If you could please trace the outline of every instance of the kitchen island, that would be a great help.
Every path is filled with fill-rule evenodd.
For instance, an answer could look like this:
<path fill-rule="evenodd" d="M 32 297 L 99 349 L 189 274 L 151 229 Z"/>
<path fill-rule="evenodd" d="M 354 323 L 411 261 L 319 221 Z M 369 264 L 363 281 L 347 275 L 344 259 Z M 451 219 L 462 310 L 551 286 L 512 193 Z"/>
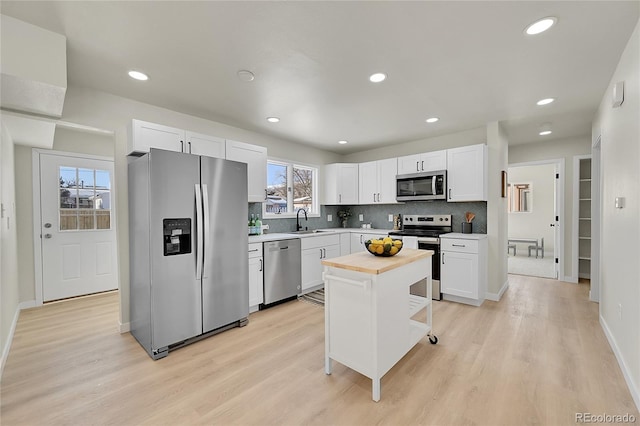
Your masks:
<path fill-rule="evenodd" d="M 366 251 L 321 261 L 324 266 L 323 278 L 325 285 L 325 374 L 331 374 L 334 360 L 372 379 L 372 397 L 375 402 L 380 400 L 380 380 L 404 355 L 424 337 L 428 335 L 431 343 L 437 343 L 437 338 L 432 333 L 431 266 L 433 251 L 406 248 L 393 257 L 375 257 Z M 411 285 L 426 278 L 427 297 L 411 295 L 409 289 Z M 424 309 L 425 317 L 418 320 Z"/>

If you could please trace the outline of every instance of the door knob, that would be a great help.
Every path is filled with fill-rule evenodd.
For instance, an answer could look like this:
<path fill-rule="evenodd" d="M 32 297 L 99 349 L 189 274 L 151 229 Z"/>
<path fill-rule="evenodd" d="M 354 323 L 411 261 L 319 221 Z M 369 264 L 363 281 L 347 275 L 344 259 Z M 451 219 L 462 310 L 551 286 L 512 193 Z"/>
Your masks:
<path fill-rule="evenodd" d="M 554 224 L 550 224 L 550 227 L 554 227 L 556 225 Z"/>
<path fill-rule="evenodd" d="M 45 223 L 44 226 L 46 228 L 51 228 L 52 224 L 51 226 L 51 223 Z"/>
<path fill-rule="evenodd" d="M 46 234 L 45 233 L 44 238 L 48 239 L 52 238 L 52 235 L 50 234 Z"/>

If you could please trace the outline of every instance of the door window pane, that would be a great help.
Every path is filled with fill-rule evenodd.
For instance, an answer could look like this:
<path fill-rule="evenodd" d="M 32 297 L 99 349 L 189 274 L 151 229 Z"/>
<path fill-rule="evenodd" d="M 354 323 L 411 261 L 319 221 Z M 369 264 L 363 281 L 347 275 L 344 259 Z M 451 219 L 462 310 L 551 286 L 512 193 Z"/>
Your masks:
<path fill-rule="evenodd" d="M 110 171 L 91 169 L 61 166 L 60 170 L 59 185 L 59 207 L 60 231 L 80 230 L 111 229 L 111 211 L 110 206 L 111 202 L 111 180 Z"/>

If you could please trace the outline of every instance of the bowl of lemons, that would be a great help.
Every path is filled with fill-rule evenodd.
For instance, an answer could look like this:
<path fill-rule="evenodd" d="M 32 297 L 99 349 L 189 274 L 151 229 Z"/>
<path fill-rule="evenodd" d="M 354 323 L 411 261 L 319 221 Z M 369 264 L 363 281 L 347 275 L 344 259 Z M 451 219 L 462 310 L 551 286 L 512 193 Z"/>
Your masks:
<path fill-rule="evenodd" d="M 390 237 L 386 237 L 382 239 L 373 239 L 365 241 L 365 246 L 368 251 L 376 256 L 386 257 L 390 257 L 396 255 L 402 248 L 402 240 L 397 239 L 393 239 Z"/>

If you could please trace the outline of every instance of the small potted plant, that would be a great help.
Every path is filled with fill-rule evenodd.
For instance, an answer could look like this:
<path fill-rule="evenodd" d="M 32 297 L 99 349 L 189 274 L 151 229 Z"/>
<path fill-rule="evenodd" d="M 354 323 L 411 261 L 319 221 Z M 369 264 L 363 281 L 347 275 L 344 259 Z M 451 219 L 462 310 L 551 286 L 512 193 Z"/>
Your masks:
<path fill-rule="evenodd" d="M 348 208 L 344 210 L 339 210 L 337 214 L 341 221 L 342 227 L 345 228 L 347 227 L 347 219 L 352 215 L 350 210 Z"/>

